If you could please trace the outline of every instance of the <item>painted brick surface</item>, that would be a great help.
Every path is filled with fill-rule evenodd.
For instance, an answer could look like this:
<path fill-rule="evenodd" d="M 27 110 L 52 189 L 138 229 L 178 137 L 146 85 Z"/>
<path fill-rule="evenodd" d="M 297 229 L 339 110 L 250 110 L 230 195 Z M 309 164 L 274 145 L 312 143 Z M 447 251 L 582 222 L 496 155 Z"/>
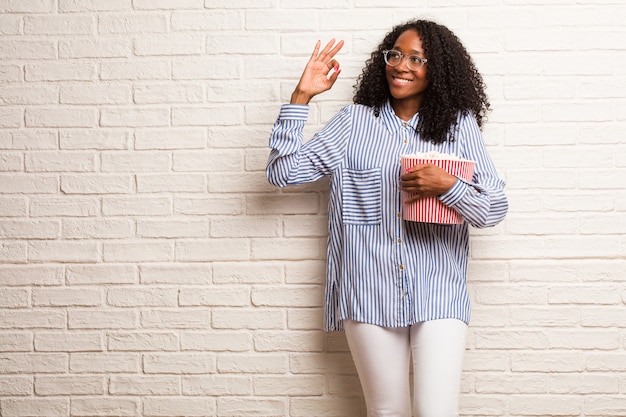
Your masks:
<path fill-rule="evenodd" d="M 312 102 L 307 135 L 321 127 L 352 95 L 352 87 L 369 53 L 392 25 L 415 16 L 433 18 L 453 29 L 467 46 L 485 78 L 493 108 L 484 132 L 486 143 L 506 184 L 512 208 L 504 222 L 493 229 L 473 230 L 469 278 L 473 309 L 462 384 L 461 417 L 529 417 L 533 416 L 606 417 L 626 415 L 626 260 L 626 27 L 623 1 L 517 0 L 428 1 L 329 0 L 0 0 L 0 417 L 39 416 L 215 416 L 364 417 L 366 410 L 344 335 L 321 332 L 328 181 L 278 191 L 266 183 L 267 138 L 281 103 L 287 101 L 316 40 L 334 37 L 347 41 L 338 58 L 344 71 L 334 89 Z"/>

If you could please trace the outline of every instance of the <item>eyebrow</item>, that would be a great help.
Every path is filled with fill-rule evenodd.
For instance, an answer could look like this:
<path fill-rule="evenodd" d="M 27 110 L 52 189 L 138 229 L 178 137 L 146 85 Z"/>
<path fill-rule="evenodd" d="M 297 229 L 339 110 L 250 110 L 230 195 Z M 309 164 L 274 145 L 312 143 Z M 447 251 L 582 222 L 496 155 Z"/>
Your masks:
<path fill-rule="evenodd" d="M 413 50 L 408 53 L 411 55 L 424 55 L 423 52 L 415 50 Z M 391 49 L 398 51 L 399 52 L 403 52 L 400 48 L 400 47 L 395 46 Z"/>

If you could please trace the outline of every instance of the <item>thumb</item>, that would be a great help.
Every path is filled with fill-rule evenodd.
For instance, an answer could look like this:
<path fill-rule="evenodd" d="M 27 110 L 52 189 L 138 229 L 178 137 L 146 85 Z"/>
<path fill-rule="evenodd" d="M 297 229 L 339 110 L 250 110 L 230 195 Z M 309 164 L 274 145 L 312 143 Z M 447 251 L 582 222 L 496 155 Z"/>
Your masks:
<path fill-rule="evenodd" d="M 338 78 L 342 70 L 341 69 L 338 64 L 333 68 L 333 71 L 329 77 L 329 81 L 331 82 L 331 85 L 335 83 L 335 82 Z"/>

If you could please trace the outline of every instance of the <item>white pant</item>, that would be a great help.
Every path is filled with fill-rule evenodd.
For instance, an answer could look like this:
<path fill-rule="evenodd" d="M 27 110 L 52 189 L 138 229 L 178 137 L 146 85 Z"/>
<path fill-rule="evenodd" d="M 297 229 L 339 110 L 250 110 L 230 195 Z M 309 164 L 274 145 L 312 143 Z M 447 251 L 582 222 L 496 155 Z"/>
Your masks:
<path fill-rule="evenodd" d="M 411 358 L 413 358 L 414 392 L 413 417 L 458 417 L 458 409 L 463 356 L 466 342 L 467 326 L 464 322 L 454 319 L 444 319 L 419 323 L 410 327 L 390 328 L 377 326 L 349 320 L 343 321 L 348 342 L 364 393 L 369 417 L 411 417 L 411 400 L 409 375 Z"/>

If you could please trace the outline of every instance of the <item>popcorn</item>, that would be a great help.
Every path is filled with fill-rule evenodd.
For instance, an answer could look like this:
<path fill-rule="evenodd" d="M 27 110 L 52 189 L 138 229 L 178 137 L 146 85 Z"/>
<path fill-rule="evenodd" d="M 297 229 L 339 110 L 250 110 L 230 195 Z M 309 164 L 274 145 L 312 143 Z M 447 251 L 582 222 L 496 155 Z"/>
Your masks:
<path fill-rule="evenodd" d="M 446 206 L 440 201 L 438 197 L 426 197 L 409 204 L 404 203 L 413 195 L 402 190 L 402 218 L 409 221 L 444 224 L 461 224 L 465 221 L 460 214 L 455 210 Z M 469 182 L 472 178 L 475 165 L 474 161 L 467 160 L 451 154 L 444 154 L 435 151 L 406 155 L 402 155 L 401 159 L 402 173 L 416 165 L 428 163 L 438 166 L 450 174 Z"/>

